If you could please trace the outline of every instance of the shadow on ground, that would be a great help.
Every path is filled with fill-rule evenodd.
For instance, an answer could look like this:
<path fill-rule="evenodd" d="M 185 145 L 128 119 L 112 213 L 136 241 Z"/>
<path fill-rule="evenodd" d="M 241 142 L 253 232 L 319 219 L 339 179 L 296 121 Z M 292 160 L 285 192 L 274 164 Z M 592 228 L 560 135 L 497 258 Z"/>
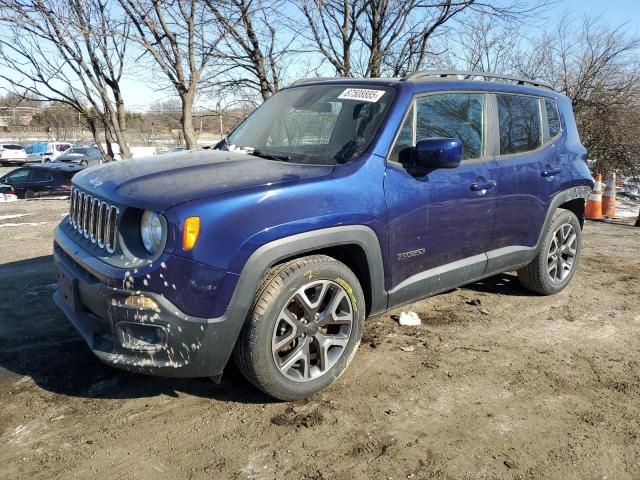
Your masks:
<path fill-rule="evenodd" d="M 197 396 L 241 403 L 264 403 L 272 400 L 248 384 L 230 362 L 221 383 L 217 385 L 208 379 L 180 379 L 152 377 L 120 371 L 102 364 L 92 353 L 64 316 L 56 307 L 51 297 L 55 289 L 55 271 L 51 255 L 0 265 L 0 283 L 3 287 L 0 294 L 0 386 L 7 388 L 17 377 L 28 376 L 43 389 L 63 395 L 91 398 L 132 398 L 151 397 L 163 394 L 173 396 L 180 392 Z M 504 295 L 526 296 L 532 294 L 519 285 L 516 275 L 502 274 L 465 286 L 467 290 Z"/>
<path fill-rule="evenodd" d="M 58 394 L 81 397 L 102 399 L 151 397 L 163 394 L 176 397 L 178 392 L 225 401 L 245 403 L 265 403 L 273 400 L 249 385 L 230 363 L 220 385 L 215 384 L 209 379 L 178 379 L 153 377 L 129 373 L 112 368 L 103 364 L 94 356 L 80 336 L 54 304 L 52 297 L 55 287 L 55 270 L 51 255 L 0 265 L 0 334 L 0 389 L 9 389 L 18 377 L 28 376 L 41 388 Z"/>
<path fill-rule="evenodd" d="M 504 273 L 479 281 L 470 284 L 463 287 L 465 289 L 483 293 L 487 293 L 511 296 L 538 296 L 538 294 L 526 289 L 519 283 L 517 275 L 508 273 Z"/>

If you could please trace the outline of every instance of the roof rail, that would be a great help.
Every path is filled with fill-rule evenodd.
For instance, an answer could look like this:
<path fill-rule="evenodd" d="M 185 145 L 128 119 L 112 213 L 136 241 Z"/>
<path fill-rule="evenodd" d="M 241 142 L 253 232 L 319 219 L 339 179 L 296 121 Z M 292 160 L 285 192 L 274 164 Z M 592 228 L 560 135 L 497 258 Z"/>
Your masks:
<path fill-rule="evenodd" d="M 310 78 L 305 78 L 294 81 L 291 85 L 296 85 L 318 81 L 332 80 L 341 79 L 341 77 L 308 77 Z"/>
<path fill-rule="evenodd" d="M 481 77 L 485 79 L 492 79 L 513 82 L 522 85 L 528 85 L 538 87 L 542 87 L 554 90 L 553 86 L 549 83 L 533 79 L 521 78 L 512 76 L 495 74 L 484 72 L 456 71 L 454 70 L 448 71 L 426 70 L 424 71 L 417 71 L 402 78 L 403 81 L 407 81 L 430 77 L 444 78 L 453 77 L 465 77 L 462 79 L 471 80 L 477 77 Z"/>

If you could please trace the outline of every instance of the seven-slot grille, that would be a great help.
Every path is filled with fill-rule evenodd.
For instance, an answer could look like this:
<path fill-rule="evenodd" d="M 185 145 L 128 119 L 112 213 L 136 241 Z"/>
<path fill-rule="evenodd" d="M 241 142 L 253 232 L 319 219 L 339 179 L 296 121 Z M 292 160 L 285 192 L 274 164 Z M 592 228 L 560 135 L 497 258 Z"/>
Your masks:
<path fill-rule="evenodd" d="M 76 231 L 97 246 L 104 249 L 109 253 L 114 253 L 117 239 L 117 224 L 119 211 L 117 207 L 90 195 L 74 187 L 71 192 L 70 203 L 69 222 Z"/>

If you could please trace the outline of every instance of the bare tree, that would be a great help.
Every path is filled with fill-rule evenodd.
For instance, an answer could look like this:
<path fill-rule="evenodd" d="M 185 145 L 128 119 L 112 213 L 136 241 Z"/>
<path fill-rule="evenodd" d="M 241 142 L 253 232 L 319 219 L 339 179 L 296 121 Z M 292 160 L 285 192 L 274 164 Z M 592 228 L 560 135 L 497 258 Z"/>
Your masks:
<path fill-rule="evenodd" d="M 499 73 L 514 73 L 515 55 L 520 55 L 519 48 L 522 37 L 520 33 L 520 25 L 509 22 L 504 22 L 501 18 L 481 12 L 458 27 L 448 44 L 448 51 L 452 67 L 468 71 Z"/>
<path fill-rule="evenodd" d="M 4 67 L 0 77 L 10 85 L 15 94 L 66 104 L 83 115 L 100 149 L 99 128 L 103 127 L 107 146 L 106 157 L 113 158 L 112 141 L 116 140 L 125 159 L 130 156 L 126 135 L 125 108 L 120 86 L 128 41 L 128 26 L 111 9 L 109 0 L 0 0 L 0 21 L 4 34 L 0 39 L 0 65 Z"/>
<path fill-rule="evenodd" d="M 627 32 L 624 26 L 610 28 L 597 17 L 585 17 L 580 22 L 564 16 L 553 29 L 534 41 L 528 49 L 529 55 L 516 55 L 519 62 L 515 65 L 521 74 L 546 80 L 571 99 L 582 141 L 588 149 L 596 171 L 603 173 L 617 170 L 636 175 L 640 169 L 640 38 Z"/>
<path fill-rule="evenodd" d="M 377 77 L 385 75 L 398 76 L 422 68 L 430 57 L 436 56 L 441 52 L 434 48 L 433 41 L 440 36 L 449 32 L 454 22 L 468 22 L 470 17 L 480 14 L 500 19 L 504 22 L 521 22 L 538 12 L 544 11 L 550 2 L 530 2 L 519 0 L 508 2 L 493 2 L 473 0 L 301 0 L 297 2 L 307 24 L 304 28 L 310 32 L 305 37 L 312 47 L 332 65 L 338 76 L 352 76 Z"/>
<path fill-rule="evenodd" d="M 285 5 L 283 1 L 249 0 L 205 0 L 220 27 L 222 40 L 216 56 L 220 64 L 216 79 L 220 88 L 239 86 L 245 86 L 258 92 L 264 101 L 279 90 L 282 80 L 285 58 L 294 53 L 292 47 L 296 37 L 289 35 L 286 40 L 281 40 L 282 32 L 286 27 L 279 22 Z M 219 80 L 228 75 L 230 80 Z"/>
<path fill-rule="evenodd" d="M 192 117 L 192 112 L 201 79 L 205 70 L 211 63 L 221 38 L 215 34 L 207 6 L 200 0 L 117 0 L 133 23 L 136 33 L 136 38 L 140 45 L 153 59 L 176 92 L 181 102 L 181 122 L 186 148 L 191 149 L 196 147 L 197 142 Z"/>
<path fill-rule="evenodd" d="M 365 0 L 302 0 L 297 3 L 307 23 L 299 31 L 311 44 L 333 67 L 337 75 L 341 77 L 351 77 L 353 73 L 352 55 L 356 47 L 359 20 L 364 14 L 366 5 Z"/>

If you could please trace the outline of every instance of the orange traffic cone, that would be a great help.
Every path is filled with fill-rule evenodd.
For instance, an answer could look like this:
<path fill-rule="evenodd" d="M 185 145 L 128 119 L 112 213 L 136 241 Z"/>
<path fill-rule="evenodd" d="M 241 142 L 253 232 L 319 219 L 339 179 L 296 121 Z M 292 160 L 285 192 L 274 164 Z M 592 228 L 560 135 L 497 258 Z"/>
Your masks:
<path fill-rule="evenodd" d="M 602 196 L 602 208 L 604 216 L 613 218 L 616 217 L 616 175 L 614 171 L 608 178 L 606 182 L 606 186 L 604 192 Z"/>
<path fill-rule="evenodd" d="M 602 209 L 602 174 L 596 174 L 595 185 L 593 190 L 587 201 L 585 212 L 585 218 L 593 220 L 599 220 L 603 218 Z"/>

